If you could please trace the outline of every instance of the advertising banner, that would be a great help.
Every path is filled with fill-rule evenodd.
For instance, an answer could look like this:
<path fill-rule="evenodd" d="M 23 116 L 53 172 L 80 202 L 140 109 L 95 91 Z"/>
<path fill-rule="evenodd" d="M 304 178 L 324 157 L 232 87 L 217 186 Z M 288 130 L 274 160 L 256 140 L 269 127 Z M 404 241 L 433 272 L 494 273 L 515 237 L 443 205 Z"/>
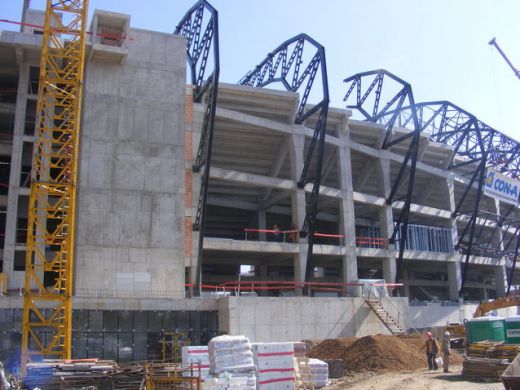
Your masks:
<path fill-rule="evenodd" d="M 486 174 L 486 178 L 484 186 L 484 194 L 498 199 L 505 202 L 516 205 L 518 204 L 520 186 L 520 182 L 500 173 L 490 170 L 488 170 Z"/>

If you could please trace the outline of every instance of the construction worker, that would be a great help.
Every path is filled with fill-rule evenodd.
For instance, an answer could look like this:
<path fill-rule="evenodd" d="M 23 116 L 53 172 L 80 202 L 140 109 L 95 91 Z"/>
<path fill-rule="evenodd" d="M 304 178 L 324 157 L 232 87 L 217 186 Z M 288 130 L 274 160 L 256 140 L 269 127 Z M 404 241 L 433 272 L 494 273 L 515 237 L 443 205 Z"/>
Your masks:
<path fill-rule="evenodd" d="M 426 350 L 428 366 L 429 370 L 437 370 L 438 368 L 437 362 L 435 360 L 437 355 L 440 351 L 440 347 L 437 339 L 433 337 L 431 332 L 426 332 L 427 339 L 425 343 L 422 348 Z"/>
<path fill-rule="evenodd" d="M 443 361 L 443 369 L 444 373 L 446 373 L 450 372 L 449 369 L 449 356 L 451 355 L 450 340 L 450 333 L 446 330 L 443 335 L 442 343 Z"/>

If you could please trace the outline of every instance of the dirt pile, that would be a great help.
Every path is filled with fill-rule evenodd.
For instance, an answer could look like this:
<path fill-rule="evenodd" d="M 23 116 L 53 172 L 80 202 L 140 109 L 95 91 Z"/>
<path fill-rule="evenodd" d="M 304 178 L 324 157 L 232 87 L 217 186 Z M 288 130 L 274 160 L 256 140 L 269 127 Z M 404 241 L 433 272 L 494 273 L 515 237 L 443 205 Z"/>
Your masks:
<path fill-rule="evenodd" d="M 424 338 L 408 336 L 401 337 L 380 335 L 358 338 L 354 338 L 334 339 L 326 340 L 314 347 L 307 356 L 322 359 L 342 359 L 346 372 L 370 372 L 391 371 L 395 372 L 406 371 L 411 371 L 427 367 L 425 352 L 420 348 L 424 343 Z M 461 355 L 453 354 L 450 360 L 454 364 L 460 364 L 462 360 Z"/>
<path fill-rule="evenodd" d="M 355 337 L 345 338 L 331 339 L 327 339 L 318 344 L 311 349 L 307 355 L 308 357 L 322 359 L 343 359 L 344 354 L 347 348 L 353 344 L 359 338 Z"/>

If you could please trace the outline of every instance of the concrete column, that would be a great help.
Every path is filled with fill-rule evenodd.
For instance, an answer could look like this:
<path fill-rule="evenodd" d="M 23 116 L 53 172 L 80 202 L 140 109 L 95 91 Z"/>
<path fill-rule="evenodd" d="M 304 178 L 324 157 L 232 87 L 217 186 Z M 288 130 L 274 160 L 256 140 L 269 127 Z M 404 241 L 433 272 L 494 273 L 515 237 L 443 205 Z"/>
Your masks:
<path fill-rule="evenodd" d="M 501 297 L 505 296 L 506 292 L 507 284 L 507 278 L 505 266 L 496 266 L 495 269 L 495 275 L 496 295 L 497 297 Z"/>
<path fill-rule="evenodd" d="M 410 296 L 410 292 L 409 283 L 404 283 L 403 289 L 404 293 L 405 296 L 408 297 Z M 403 270 L 403 280 L 409 281 L 408 280 L 410 279 L 408 270 Z"/>
<path fill-rule="evenodd" d="M 348 138 L 348 134 L 342 133 L 341 136 L 343 142 L 339 149 L 340 177 L 340 183 L 344 196 L 340 202 L 340 213 L 341 211 L 340 226 L 341 230 L 345 236 L 344 244 L 346 249 L 346 253 L 342 259 L 342 278 L 344 283 L 350 283 L 358 281 L 358 270 L 356 252 L 356 240 L 355 219 L 353 193 L 352 174 L 350 148 Z M 349 296 L 359 296 L 359 289 L 352 288 L 348 288 L 347 292 Z"/>
<path fill-rule="evenodd" d="M 448 191 L 449 209 L 452 214 L 455 211 L 456 207 L 454 181 L 452 176 L 446 178 Z M 450 220 L 452 232 L 453 245 L 455 246 L 458 241 L 458 235 L 457 224 L 456 219 L 452 217 Z"/>
<path fill-rule="evenodd" d="M 480 289 L 480 300 L 483 301 L 487 301 L 488 299 L 487 290 L 485 287 Z"/>
<path fill-rule="evenodd" d="M 492 241 L 491 245 L 495 246 L 493 247 L 498 247 L 498 249 L 504 251 L 503 232 L 501 227 L 497 228 Z M 501 216 L 500 206 L 500 202 L 498 199 L 494 198 L 492 200 L 494 204 L 493 205 L 494 210 L 498 218 Z"/>
<path fill-rule="evenodd" d="M 293 134 L 288 141 L 291 166 L 291 176 L 296 182 L 303 169 L 303 161 L 304 137 L 299 135 Z M 303 225 L 306 213 L 306 207 L 305 190 L 296 188 L 291 195 L 292 211 L 292 223 L 300 229 Z"/>
<path fill-rule="evenodd" d="M 258 279 L 262 281 L 263 280 L 269 280 L 268 273 L 268 266 L 263 264 L 258 266 Z M 268 295 L 268 291 L 260 291 L 257 293 L 261 296 L 266 296 Z"/>
<path fill-rule="evenodd" d="M 447 264 L 448 282 L 448 295 L 450 300 L 459 300 L 459 292 L 461 285 L 461 261 L 463 258 L 462 254 L 459 256 L 454 256 L 454 261 Z M 453 176 L 446 178 L 446 182 L 448 193 L 449 209 L 452 215 L 456 208 L 454 181 Z M 458 243 L 458 235 L 457 222 L 455 218 L 451 217 L 449 221 L 449 227 L 451 227 L 453 247 Z"/>
<path fill-rule="evenodd" d="M 459 290 L 461 286 L 461 265 L 460 261 L 456 260 L 455 261 L 451 261 L 447 263 L 448 285 L 448 290 L 449 288 L 448 295 L 450 300 L 458 300 L 459 294 Z"/>
<path fill-rule="evenodd" d="M 385 205 L 380 209 L 379 216 L 380 228 L 382 236 L 389 241 L 393 233 L 394 229 L 393 210 L 391 205 Z M 395 281 L 397 264 L 396 263 L 396 252 L 393 244 L 389 243 L 388 256 L 382 260 L 383 277 L 387 283 L 394 283 Z M 380 192 L 385 198 L 389 196 L 391 190 L 390 175 L 390 163 L 389 159 L 379 159 L 378 176 L 378 180 L 380 187 Z M 405 287 L 405 293 L 407 297 L 406 291 L 409 291 L 408 287 Z"/>
<path fill-rule="evenodd" d="M 306 246 L 300 246 L 300 250 L 298 254 L 293 255 L 294 277 L 294 282 L 305 282 L 305 276 L 307 261 L 307 251 Z M 296 295 L 302 295 L 303 289 L 299 288 L 295 289 Z"/>
<path fill-rule="evenodd" d="M 258 225 L 258 229 L 266 229 L 266 212 L 263 210 L 259 210 L 257 213 Z M 266 241 L 266 233 L 264 232 L 260 232 L 259 235 L 259 240 L 262 241 Z"/>
<path fill-rule="evenodd" d="M 304 162 L 303 157 L 305 138 L 303 135 L 293 133 L 288 140 L 288 146 L 291 165 L 291 176 L 293 180 L 297 181 L 303 169 Z M 306 207 L 305 190 L 297 188 L 291 193 L 291 201 L 292 223 L 300 229 L 303 225 L 306 213 Z M 293 256 L 294 274 L 294 282 L 304 282 L 307 263 L 307 253 L 308 247 L 304 239 L 298 237 L 299 247 L 299 253 Z M 303 289 L 296 289 L 296 294 L 301 295 Z"/>

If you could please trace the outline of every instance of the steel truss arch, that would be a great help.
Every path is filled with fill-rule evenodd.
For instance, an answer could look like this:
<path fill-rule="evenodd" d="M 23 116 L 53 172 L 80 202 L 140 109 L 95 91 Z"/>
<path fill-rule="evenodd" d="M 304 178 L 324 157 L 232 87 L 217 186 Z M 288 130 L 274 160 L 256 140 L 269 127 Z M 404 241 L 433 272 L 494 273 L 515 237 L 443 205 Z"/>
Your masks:
<path fill-rule="evenodd" d="M 309 183 L 313 183 L 312 193 L 306 203 L 306 214 L 300 234 L 307 237 L 308 243 L 308 248 L 305 281 L 309 280 L 312 269 L 312 258 L 314 237 L 322 170 L 327 118 L 329 106 L 329 93 L 325 51 L 324 47 L 312 38 L 302 33 L 284 42 L 273 51 L 259 64 L 241 79 L 238 84 L 256 87 L 263 87 L 280 82 L 287 91 L 300 92 L 300 99 L 295 118 L 295 124 L 301 124 L 312 116 L 316 118 L 313 135 L 304 161 L 304 165 L 298 181 L 298 187 L 302 188 Z M 311 92 L 316 90 L 314 82 L 318 74 L 321 79 L 321 100 L 316 104 L 307 104 Z M 314 176 L 310 177 L 309 168 L 316 152 Z"/>
<path fill-rule="evenodd" d="M 407 128 L 413 128 L 412 112 L 418 117 L 421 126 L 421 130 L 429 136 L 430 140 L 452 146 L 453 152 L 450 161 L 446 162 L 446 168 L 451 170 L 465 165 L 474 164 L 476 168 L 467 184 L 463 194 L 456 206 L 453 216 L 470 215 L 455 247 L 465 255 L 461 279 L 460 295 L 463 291 L 470 257 L 485 251 L 495 254 L 499 253 L 508 258 L 518 256 L 518 244 L 512 252 L 510 241 L 503 251 L 499 248 L 503 243 L 490 250 L 479 244 L 482 228 L 477 233 L 477 219 L 480 218 L 494 225 L 493 236 L 504 224 L 506 219 L 498 216 L 489 220 L 489 216 L 481 217 L 480 204 L 487 168 L 493 168 L 513 178 L 519 177 L 520 171 L 520 144 L 512 139 L 489 126 L 467 111 L 448 101 L 417 102 L 414 107 L 406 106 L 389 111 L 375 120 L 379 122 Z M 461 211 L 462 205 L 466 199 L 469 192 L 476 185 L 477 193 L 472 209 L 467 211 Z M 514 260 L 507 283 L 509 291 L 516 264 Z M 517 229 L 514 235 L 520 241 Z M 510 226 L 515 228 L 515 224 L 511 222 Z"/>
<path fill-rule="evenodd" d="M 202 168 L 200 192 L 196 214 L 192 229 L 199 232 L 196 277 L 195 289 L 199 289 L 201 282 L 202 258 L 207 198 L 215 122 L 220 67 L 219 52 L 218 11 L 205 0 L 199 0 L 193 7 L 189 9 L 177 26 L 174 33 L 185 37 L 187 42 L 187 60 L 193 88 L 193 102 L 202 102 L 204 97 L 206 101 L 200 140 L 196 158 L 193 168 L 193 172 L 199 172 Z M 213 66 L 210 72 L 208 68 L 208 63 Z"/>
<path fill-rule="evenodd" d="M 420 137 L 421 127 L 415 107 L 415 101 L 410 84 L 389 72 L 381 69 L 356 74 L 344 80 L 347 85 L 347 92 L 344 98 L 348 108 L 355 109 L 361 113 L 367 121 L 376 122 L 381 122 L 383 117 L 388 119 L 385 123 L 384 139 L 380 148 L 385 149 L 402 142 L 408 141 L 409 145 L 396 178 L 386 199 L 387 205 L 392 205 L 398 190 L 403 183 L 408 166 L 407 190 L 403 206 L 395 224 L 393 232 L 389 240 L 392 243 L 399 240 L 399 253 L 396 266 L 395 283 L 399 282 L 403 261 L 404 251 L 408 238 L 408 231 L 409 217 L 415 180 L 415 175 Z M 412 131 L 394 139 L 393 129 L 403 107 L 409 107 L 409 119 Z M 382 97 L 389 99 L 384 106 L 380 105 Z"/>

